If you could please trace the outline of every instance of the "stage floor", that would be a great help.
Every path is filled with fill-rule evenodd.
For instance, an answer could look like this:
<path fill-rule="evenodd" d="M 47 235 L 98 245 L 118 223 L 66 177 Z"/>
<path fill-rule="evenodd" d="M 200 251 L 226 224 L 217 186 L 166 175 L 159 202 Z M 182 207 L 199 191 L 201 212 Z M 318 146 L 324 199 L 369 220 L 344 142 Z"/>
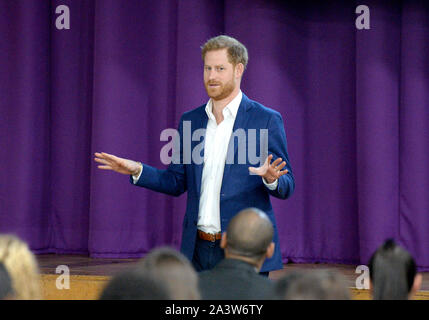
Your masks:
<path fill-rule="evenodd" d="M 102 288 L 111 276 L 121 271 L 136 265 L 139 259 L 109 259 L 91 258 L 87 256 L 79 255 L 67 255 L 45 254 L 36 256 L 42 276 L 42 280 L 46 299 L 92 299 L 96 298 Z M 360 299 L 369 299 L 369 294 L 368 290 L 360 290 L 356 289 L 356 279 L 361 274 L 355 273 L 356 266 L 352 265 L 334 264 L 285 264 L 283 269 L 269 273 L 271 279 L 277 279 L 292 271 L 314 269 L 333 269 L 343 274 L 355 298 Z M 75 286 L 74 290 L 58 290 L 55 285 L 55 281 L 60 274 L 56 272 L 57 266 L 64 265 L 68 267 L 70 272 L 71 282 Z M 429 299 L 429 271 L 423 274 L 423 280 L 421 289 L 417 296 L 417 299 Z"/>

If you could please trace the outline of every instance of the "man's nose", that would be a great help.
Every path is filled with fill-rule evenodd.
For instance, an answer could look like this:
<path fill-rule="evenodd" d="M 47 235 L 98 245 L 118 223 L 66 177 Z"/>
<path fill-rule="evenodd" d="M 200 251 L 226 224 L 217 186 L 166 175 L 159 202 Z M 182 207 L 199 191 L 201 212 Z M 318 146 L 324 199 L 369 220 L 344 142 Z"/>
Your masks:
<path fill-rule="evenodd" d="M 212 80 L 216 78 L 217 74 L 215 70 L 209 70 L 211 71 L 207 71 L 209 72 L 208 77 L 209 80 Z"/>

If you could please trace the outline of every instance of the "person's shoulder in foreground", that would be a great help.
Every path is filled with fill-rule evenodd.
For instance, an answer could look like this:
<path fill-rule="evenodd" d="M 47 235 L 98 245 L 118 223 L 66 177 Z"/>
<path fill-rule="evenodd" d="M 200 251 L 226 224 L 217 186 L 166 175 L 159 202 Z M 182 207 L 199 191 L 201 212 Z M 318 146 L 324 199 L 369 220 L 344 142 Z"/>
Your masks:
<path fill-rule="evenodd" d="M 243 210 L 231 219 L 226 232 L 222 235 L 221 246 L 225 252 L 225 259 L 218 263 L 213 269 L 200 273 L 199 278 L 200 291 L 203 299 L 208 299 L 212 300 L 219 299 L 241 299 L 250 300 L 255 299 L 262 300 L 271 298 L 273 290 L 273 283 L 269 279 L 258 274 L 265 259 L 271 257 L 274 251 L 273 235 L 274 231 L 271 222 L 265 213 L 258 209 L 254 208 L 249 208 Z"/>
<path fill-rule="evenodd" d="M 204 271 L 199 274 L 199 282 L 202 299 L 209 300 L 261 300 L 270 299 L 273 295 L 274 285 L 273 281 L 266 277 L 259 275 L 255 270 L 254 266 L 241 260 L 228 258 L 223 260 L 211 270 Z"/>

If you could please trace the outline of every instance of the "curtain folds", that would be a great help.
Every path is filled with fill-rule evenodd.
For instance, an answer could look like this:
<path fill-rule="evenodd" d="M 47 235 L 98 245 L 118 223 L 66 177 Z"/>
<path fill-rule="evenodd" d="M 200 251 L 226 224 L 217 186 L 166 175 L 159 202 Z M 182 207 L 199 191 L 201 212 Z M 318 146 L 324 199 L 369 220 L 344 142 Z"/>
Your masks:
<path fill-rule="evenodd" d="M 357 1 L 289 1 L 235 0 L 216 1 L 66 0 L 0 0 L 0 232 L 15 233 L 28 242 L 34 252 L 81 253 L 97 257 L 140 257 L 157 245 L 179 246 L 187 196 L 175 198 L 132 186 L 126 176 L 97 169 L 92 153 L 102 151 L 163 168 L 159 154 L 165 143 L 159 139 L 162 129 L 176 128 L 182 113 L 208 101 L 204 88 L 200 47 L 209 37 L 225 34 L 235 37 L 249 48 L 249 63 L 242 82 L 242 90 L 249 97 L 280 112 L 285 122 L 289 153 L 296 180 L 295 194 L 286 201 L 273 199 L 284 262 L 317 262 L 366 264 L 373 251 L 387 238 L 394 238 L 414 255 L 420 270 L 429 270 L 429 151 L 429 6 L 426 1 L 365 1 L 370 10 L 370 30 L 357 30 L 355 25 Z M 55 7 L 66 4 L 70 10 L 70 30 L 57 30 Z"/>

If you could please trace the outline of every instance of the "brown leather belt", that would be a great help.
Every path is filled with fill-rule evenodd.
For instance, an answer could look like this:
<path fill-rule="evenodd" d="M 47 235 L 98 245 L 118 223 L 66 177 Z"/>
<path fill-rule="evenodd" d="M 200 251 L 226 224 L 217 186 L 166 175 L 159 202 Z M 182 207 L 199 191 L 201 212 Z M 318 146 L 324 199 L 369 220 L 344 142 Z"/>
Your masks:
<path fill-rule="evenodd" d="M 198 237 L 203 240 L 214 242 L 221 239 L 222 235 L 221 233 L 214 234 L 210 234 L 202 231 L 201 230 L 197 230 L 198 232 Z"/>

